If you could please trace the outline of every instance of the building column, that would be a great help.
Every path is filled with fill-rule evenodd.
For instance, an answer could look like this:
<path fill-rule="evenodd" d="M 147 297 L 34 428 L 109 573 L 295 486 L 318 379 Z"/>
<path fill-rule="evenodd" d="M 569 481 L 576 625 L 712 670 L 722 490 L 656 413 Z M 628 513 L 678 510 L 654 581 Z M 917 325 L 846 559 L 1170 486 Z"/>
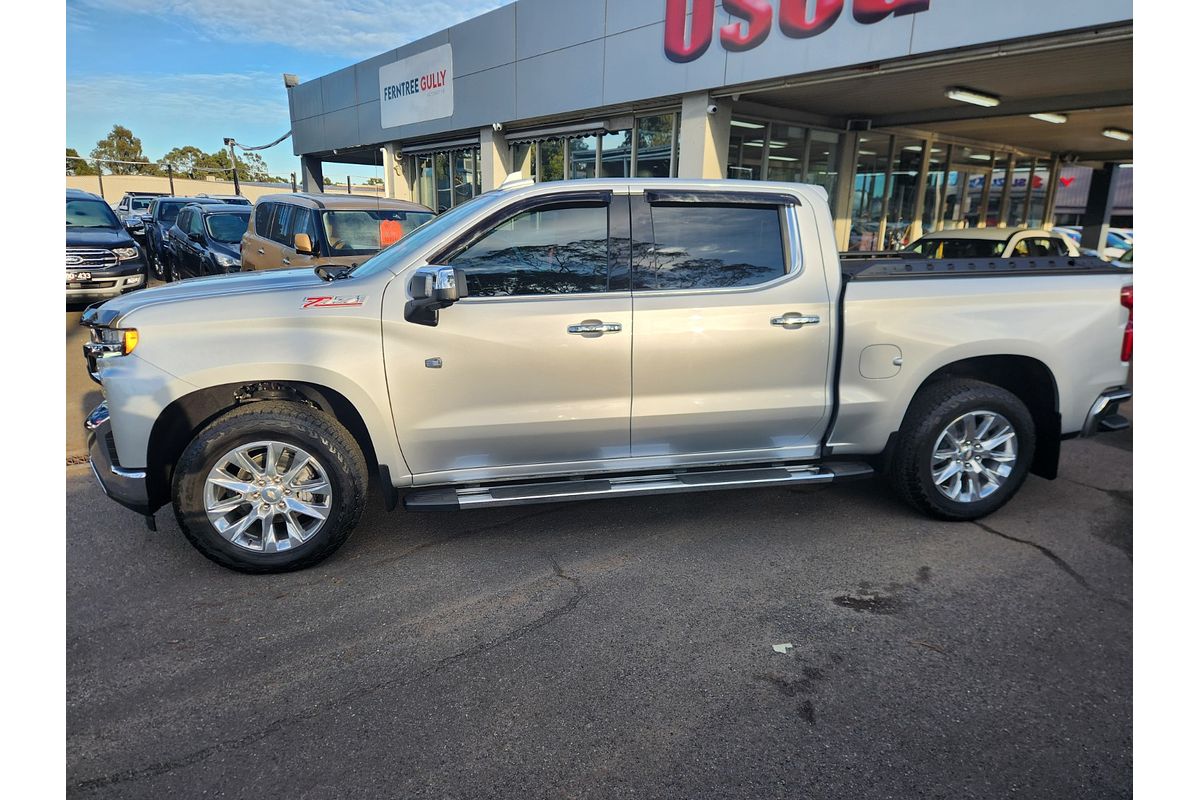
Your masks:
<path fill-rule="evenodd" d="M 843 252 L 849 249 L 852 224 L 852 217 L 858 156 L 859 137 L 857 132 L 851 131 L 842 134 L 838 157 L 838 177 L 834 195 L 828 199 L 835 226 L 835 241 L 838 249 Z"/>
<path fill-rule="evenodd" d="M 480 190 L 484 192 L 497 189 L 512 171 L 511 150 L 502 131 L 496 131 L 491 125 L 480 129 Z"/>
<path fill-rule="evenodd" d="M 413 200 L 411 176 L 407 174 L 410 160 L 402 155 L 399 143 L 387 143 L 381 149 L 383 156 L 382 162 L 384 177 L 385 196 L 390 198 L 409 201 Z"/>
<path fill-rule="evenodd" d="M 315 156 L 305 155 L 301 157 L 302 183 L 302 191 L 309 193 L 323 193 L 323 166 L 321 160 Z"/>
<path fill-rule="evenodd" d="M 1107 162 L 1102 169 L 1093 169 L 1086 207 L 1081 218 L 1081 247 L 1095 250 L 1102 254 L 1107 245 L 1107 239 L 1112 211 L 1115 199 L 1117 183 L 1116 176 L 1118 165 L 1113 162 Z"/>
<path fill-rule="evenodd" d="M 704 93 L 683 96 L 679 138 L 680 147 L 678 177 L 686 178 L 720 179 L 726 177 L 727 170 L 732 103 L 729 99 L 714 100 Z M 715 108 L 715 112 L 710 114 L 710 107 Z"/>

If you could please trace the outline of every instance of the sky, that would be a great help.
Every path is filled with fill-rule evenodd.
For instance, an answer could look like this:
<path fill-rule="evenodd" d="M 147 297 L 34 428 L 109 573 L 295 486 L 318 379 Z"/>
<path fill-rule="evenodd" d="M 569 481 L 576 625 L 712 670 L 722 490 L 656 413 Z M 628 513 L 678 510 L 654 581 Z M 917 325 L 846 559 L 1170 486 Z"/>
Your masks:
<path fill-rule="evenodd" d="M 302 81 L 314 79 L 511 2 L 507 0 L 420 0 L 414 3 L 376 0 L 66 0 L 67 145 L 85 157 L 116 123 L 131 129 L 152 161 L 174 148 L 192 144 L 209 153 L 221 147 L 225 136 L 247 145 L 267 144 L 288 130 L 290 122 L 282 72 L 297 74 Z M 285 175 L 300 169 L 289 140 L 260 153 L 273 174 Z M 371 167 L 347 166 L 356 177 L 372 177 Z"/>

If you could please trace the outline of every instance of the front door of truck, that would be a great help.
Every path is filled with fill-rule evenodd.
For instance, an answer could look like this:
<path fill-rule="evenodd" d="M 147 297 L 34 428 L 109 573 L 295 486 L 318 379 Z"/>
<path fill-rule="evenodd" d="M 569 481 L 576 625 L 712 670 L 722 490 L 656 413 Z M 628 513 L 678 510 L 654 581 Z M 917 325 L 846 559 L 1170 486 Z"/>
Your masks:
<path fill-rule="evenodd" d="M 826 426 L 834 322 L 813 211 L 786 195 L 766 193 L 649 191 L 633 200 L 633 281 L 634 313 L 631 451 L 632 457 L 665 457 L 685 462 L 806 458 L 816 455 Z M 803 254 L 812 253 L 812 263 L 806 263 Z"/>
<path fill-rule="evenodd" d="M 441 311 L 435 328 L 406 321 L 407 278 L 403 276 L 389 285 L 383 306 L 385 364 L 401 449 L 418 483 L 483 479 L 606 465 L 629 456 L 630 360 L 632 328 L 631 298 L 628 288 L 628 206 L 623 197 L 615 201 L 609 192 L 583 191 L 524 200 L 496 212 L 439 253 L 436 262 L 465 270 L 470 296 Z M 624 242 L 625 268 L 609 268 L 617 247 L 609 241 Z M 624 234 L 610 233 L 610 216 Z"/>

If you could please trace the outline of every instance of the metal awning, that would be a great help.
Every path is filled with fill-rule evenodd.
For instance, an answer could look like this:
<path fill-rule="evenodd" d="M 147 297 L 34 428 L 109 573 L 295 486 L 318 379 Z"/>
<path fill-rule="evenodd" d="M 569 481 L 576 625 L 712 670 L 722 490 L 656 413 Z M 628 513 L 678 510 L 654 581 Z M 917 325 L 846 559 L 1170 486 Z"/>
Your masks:
<path fill-rule="evenodd" d="M 559 125 L 506 132 L 505 137 L 509 143 L 525 143 L 558 138 L 577 138 L 592 135 L 601 135 L 607 132 L 607 123 L 603 120 L 598 120 L 567 125 Z"/>
<path fill-rule="evenodd" d="M 466 149 L 480 146 L 480 140 L 478 135 L 447 141 L 446 140 L 409 145 L 401 147 L 401 155 L 431 154 Z"/>

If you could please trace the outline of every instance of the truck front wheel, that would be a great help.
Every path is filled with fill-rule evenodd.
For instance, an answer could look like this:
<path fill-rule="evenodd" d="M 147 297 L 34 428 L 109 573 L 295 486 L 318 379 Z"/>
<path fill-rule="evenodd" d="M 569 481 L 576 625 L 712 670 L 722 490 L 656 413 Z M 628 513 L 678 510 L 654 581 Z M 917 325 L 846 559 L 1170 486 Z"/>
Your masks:
<path fill-rule="evenodd" d="M 897 438 L 889 467 L 889 478 L 897 493 L 909 504 L 928 515 L 945 520 L 974 520 L 995 512 L 1013 496 L 1027 477 L 1035 448 L 1035 426 L 1027 407 L 1013 393 L 988 383 L 966 379 L 941 381 L 923 388 L 913 400 Z"/>
<path fill-rule="evenodd" d="M 349 536 L 362 515 L 368 491 L 367 467 L 361 451 L 348 431 L 333 418 L 300 403 L 265 401 L 244 405 L 218 418 L 198 434 L 177 462 L 172 484 L 176 519 L 187 537 L 202 554 L 222 566 L 243 572 L 266 573 L 290 571 L 314 565 L 332 554 Z"/>

